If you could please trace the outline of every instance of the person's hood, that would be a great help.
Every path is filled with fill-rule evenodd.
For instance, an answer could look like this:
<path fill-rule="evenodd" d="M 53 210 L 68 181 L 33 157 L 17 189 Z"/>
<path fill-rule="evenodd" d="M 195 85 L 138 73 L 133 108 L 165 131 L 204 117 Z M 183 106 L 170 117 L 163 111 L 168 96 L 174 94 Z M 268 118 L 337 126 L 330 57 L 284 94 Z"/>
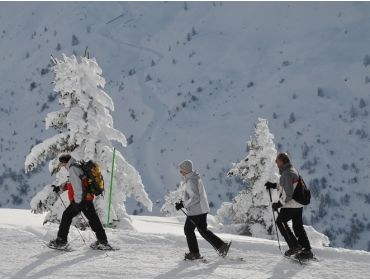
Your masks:
<path fill-rule="evenodd" d="M 291 163 L 287 163 L 281 168 L 279 168 L 279 171 L 280 175 L 286 170 L 290 169 L 291 167 L 292 169 L 292 164 Z"/>
<path fill-rule="evenodd" d="M 75 159 L 71 157 L 71 158 L 68 162 L 66 166 L 67 169 L 69 169 L 72 164 L 76 163 L 76 160 Z"/>
<path fill-rule="evenodd" d="M 184 178 L 186 179 L 184 180 L 188 180 L 190 179 L 195 180 L 199 180 L 200 178 L 200 176 L 198 172 L 197 171 L 193 171 L 193 172 L 186 174 Z"/>

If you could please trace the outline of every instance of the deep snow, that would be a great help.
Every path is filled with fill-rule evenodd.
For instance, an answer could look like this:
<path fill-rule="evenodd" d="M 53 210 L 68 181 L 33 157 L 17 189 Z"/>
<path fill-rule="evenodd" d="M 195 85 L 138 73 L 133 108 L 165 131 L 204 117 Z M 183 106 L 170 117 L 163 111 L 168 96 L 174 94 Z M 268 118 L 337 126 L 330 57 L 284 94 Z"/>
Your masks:
<path fill-rule="evenodd" d="M 75 228 L 71 230 L 70 241 L 74 251 L 68 253 L 52 250 L 46 247 L 43 243 L 54 236 L 57 229 L 56 225 L 42 226 L 43 216 L 31 214 L 29 210 L 0 209 L 0 278 L 7 278 L 370 278 L 370 253 L 362 251 L 353 251 L 345 249 L 322 248 L 314 247 L 315 254 L 320 258 L 320 262 L 312 262 L 303 266 L 281 257 L 275 241 L 225 234 L 219 234 L 224 240 L 233 240 L 233 244 L 229 254 L 230 258 L 223 259 L 217 256 L 213 250 L 205 241 L 200 239 L 200 245 L 201 253 L 210 261 L 206 264 L 197 262 L 186 262 L 182 260 L 186 248 L 186 244 L 182 229 L 184 217 L 175 217 L 167 218 L 152 216 L 132 216 L 135 231 L 115 229 L 107 229 L 108 237 L 111 243 L 120 247 L 121 251 L 109 252 L 93 251 L 84 245 Z M 87 230 L 82 234 L 90 243 L 94 240 L 91 232 Z M 244 262 L 235 259 L 241 257 L 246 258 Z"/>

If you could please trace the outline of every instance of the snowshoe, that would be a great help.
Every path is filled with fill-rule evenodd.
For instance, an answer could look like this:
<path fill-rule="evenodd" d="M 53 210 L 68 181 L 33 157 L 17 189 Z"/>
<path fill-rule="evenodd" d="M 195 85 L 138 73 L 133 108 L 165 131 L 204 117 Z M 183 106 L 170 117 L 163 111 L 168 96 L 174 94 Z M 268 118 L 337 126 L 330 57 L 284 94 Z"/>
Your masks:
<path fill-rule="evenodd" d="M 68 242 L 63 240 L 59 237 L 54 240 L 52 240 L 48 243 L 46 244 L 49 248 L 59 250 L 67 251 L 71 251 L 71 247 L 70 249 Z"/>
<path fill-rule="evenodd" d="M 90 243 L 90 247 L 94 250 L 98 250 L 109 251 L 119 250 L 119 248 L 113 247 L 107 242 L 103 242 L 97 241 L 95 242 L 91 244 Z"/>
<path fill-rule="evenodd" d="M 189 260 L 193 261 L 194 260 L 199 260 L 204 258 L 198 253 L 194 253 L 190 252 L 189 253 L 185 253 L 184 260 Z"/>
<path fill-rule="evenodd" d="M 295 254 L 295 258 L 301 261 L 307 261 L 313 259 L 314 259 L 314 257 L 313 252 L 309 249 L 305 249 Z"/>
<path fill-rule="evenodd" d="M 295 255 L 301 251 L 302 250 L 302 246 L 300 245 L 296 245 L 298 246 L 288 249 L 290 250 L 285 251 L 284 255 L 288 257 Z"/>
<path fill-rule="evenodd" d="M 226 257 L 230 248 L 230 247 L 232 243 L 232 241 L 228 242 L 230 243 L 224 243 L 218 250 L 218 254 L 222 257 Z"/>

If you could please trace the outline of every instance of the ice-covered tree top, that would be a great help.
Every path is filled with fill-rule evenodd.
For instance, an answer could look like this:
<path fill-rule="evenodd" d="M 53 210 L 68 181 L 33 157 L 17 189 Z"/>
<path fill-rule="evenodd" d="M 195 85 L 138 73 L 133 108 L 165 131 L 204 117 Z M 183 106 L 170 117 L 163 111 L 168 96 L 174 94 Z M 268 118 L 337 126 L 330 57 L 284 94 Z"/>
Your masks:
<path fill-rule="evenodd" d="M 86 150 L 84 154 L 87 158 L 95 149 L 95 145 L 97 141 L 110 145 L 111 140 L 117 141 L 126 147 L 126 137 L 119 131 L 113 128 L 113 121 L 110 111 L 114 111 L 114 105 L 112 100 L 104 90 L 105 80 L 101 75 L 102 71 L 94 58 L 89 59 L 85 57 L 78 59 L 74 56 L 68 57 L 64 53 L 62 59 L 53 59 L 54 65 L 53 69 L 55 74 L 54 82 L 54 91 L 59 92 L 59 103 L 65 107 L 61 110 L 49 113 L 45 120 L 47 129 L 51 127 L 56 129 L 60 133 L 34 147 L 26 159 L 25 166 L 26 173 L 32 170 L 39 164 L 49 157 L 52 157 L 59 153 L 72 151 L 74 147 L 84 145 Z"/>
<path fill-rule="evenodd" d="M 277 153 L 274 142 L 273 143 L 274 135 L 269 130 L 267 119 L 259 118 L 256 126 L 254 139 L 253 137 L 247 143 L 248 151 L 248 155 L 238 163 L 233 164 L 233 168 L 228 173 L 229 176 L 237 176 L 253 185 L 258 181 L 261 183 L 268 181 L 277 181 L 278 177 L 278 171 L 275 164 L 275 160 Z"/>

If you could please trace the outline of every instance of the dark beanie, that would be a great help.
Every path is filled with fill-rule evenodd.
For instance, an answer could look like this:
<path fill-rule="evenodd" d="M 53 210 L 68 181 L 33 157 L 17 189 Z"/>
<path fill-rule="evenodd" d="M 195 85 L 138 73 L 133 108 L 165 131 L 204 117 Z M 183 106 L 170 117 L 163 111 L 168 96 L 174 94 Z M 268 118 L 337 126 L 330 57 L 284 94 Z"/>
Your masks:
<path fill-rule="evenodd" d="M 63 154 L 65 155 L 61 155 L 59 158 L 59 162 L 64 163 L 70 162 L 68 161 L 71 159 L 71 155 L 67 154 Z"/>
<path fill-rule="evenodd" d="M 277 158 L 283 162 L 285 164 L 289 163 L 291 162 L 288 154 L 286 153 L 281 153 L 279 154 L 278 154 Z"/>

